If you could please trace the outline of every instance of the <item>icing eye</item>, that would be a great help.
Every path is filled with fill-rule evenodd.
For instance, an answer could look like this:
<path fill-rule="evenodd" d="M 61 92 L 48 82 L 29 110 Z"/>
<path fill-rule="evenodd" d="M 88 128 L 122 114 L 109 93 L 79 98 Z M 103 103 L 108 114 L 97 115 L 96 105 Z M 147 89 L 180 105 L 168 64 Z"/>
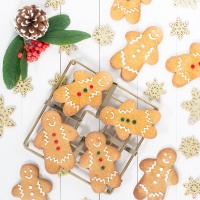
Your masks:
<path fill-rule="evenodd" d="M 155 30 L 152 30 L 153 33 L 155 33 Z"/>
<path fill-rule="evenodd" d="M 93 85 L 90 85 L 90 89 L 93 89 Z"/>
<path fill-rule="evenodd" d="M 195 67 L 195 65 L 192 64 L 191 67 L 193 70 Z"/>
<path fill-rule="evenodd" d="M 52 118 L 55 119 L 55 117 Z"/>
<path fill-rule="evenodd" d="M 166 152 L 165 154 L 164 152 L 164 156 L 167 156 Z"/>
<path fill-rule="evenodd" d="M 93 139 L 90 140 L 93 141 Z"/>
<path fill-rule="evenodd" d="M 98 137 L 99 140 L 102 138 Z"/>
<path fill-rule="evenodd" d="M 130 119 L 126 119 L 126 122 L 129 123 L 130 121 Z"/>
<path fill-rule="evenodd" d="M 26 169 L 24 172 L 25 173 L 27 173 Z"/>
<path fill-rule="evenodd" d="M 83 91 L 85 94 L 87 92 L 87 88 L 84 88 Z"/>
<path fill-rule="evenodd" d="M 121 120 L 123 123 L 125 119 L 122 117 Z"/>
<path fill-rule="evenodd" d="M 32 172 L 32 170 L 29 171 Z"/>
<path fill-rule="evenodd" d="M 77 95 L 78 96 L 80 97 L 81 96 L 81 92 L 78 92 Z"/>
<path fill-rule="evenodd" d="M 173 156 L 169 156 L 170 160 L 172 157 Z"/>
<path fill-rule="evenodd" d="M 48 121 L 49 119 L 50 118 L 45 119 Z"/>
<path fill-rule="evenodd" d="M 132 123 L 135 124 L 136 124 L 136 120 L 133 120 Z"/>

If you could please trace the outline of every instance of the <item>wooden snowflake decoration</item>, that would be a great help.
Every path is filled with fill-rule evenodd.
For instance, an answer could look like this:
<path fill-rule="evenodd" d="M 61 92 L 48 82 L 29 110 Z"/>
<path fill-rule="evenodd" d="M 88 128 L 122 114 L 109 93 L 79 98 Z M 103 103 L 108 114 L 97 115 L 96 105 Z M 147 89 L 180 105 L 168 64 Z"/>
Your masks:
<path fill-rule="evenodd" d="M 65 52 L 67 55 L 71 55 L 70 54 L 73 49 L 74 51 L 77 50 L 77 46 L 74 44 L 69 44 L 67 45 L 61 45 L 59 49 L 59 53 Z"/>
<path fill-rule="evenodd" d="M 168 25 L 172 28 L 171 35 L 171 36 L 175 36 L 175 34 L 178 38 L 179 39 L 181 40 L 183 37 L 183 35 L 188 34 L 190 33 L 188 29 L 187 28 L 187 27 L 189 23 L 188 22 L 184 22 L 180 20 L 182 19 L 178 18 L 177 17 L 176 22 L 172 23 L 171 23 Z"/>
<path fill-rule="evenodd" d="M 186 138 L 182 138 L 181 143 L 179 148 L 179 152 L 180 150 L 181 152 L 187 159 L 192 157 L 197 156 L 199 155 L 200 147 L 200 143 L 196 138 L 192 137 L 188 137 Z"/>
<path fill-rule="evenodd" d="M 47 0 L 45 4 L 45 7 L 50 7 L 51 6 L 56 10 L 62 5 L 66 2 L 63 0 Z"/>
<path fill-rule="evenodd" d="M 4 126 L 9 127 L 13 127 L 15 126 L 15 122 L 11 119 L 10 120 L 10 115 L 14 112 L 15 108 L 16 107 L 9 107 L 5 108 L 4 105 L 4 101 L 3 97 L 0 97 L 0 137 L 3 133 Z"/>
<path fill-rule="evenodd" d="M 150 100 L 156 99 L 157 101 L 161 101 L 160 100 L 161 95 L 167 93 L 165 92 L 167 91 L 163 90 L 164 83 L 158 84 L 157 80 L 155 78 L 152 83 L 146 83 L 147 87 L 148 87 L 146 91 L 143 93 L 149 96 L 149 100 L 152 101 Z"/>
<path fill-rule="evenodd" d="M 194 199 L 196 198 L 199 193 L 200 195 L 200 178 L 197 178 L 195 181 L 194 179 L 190 177 L 189 180 L 189 182 L 182 185 L 186 188 L 185 196 L 186 195 L 192 195 L 193 200 Z"/>
<path fill-rule="evenodd" d="M 200 2 L 200 0 L 174 0 L 174 6 L 178 6 L 187 7 L 196 8 L 197 7 L 197 3 Z"/>
<path fill-rule="evenodd" d="M 56 73 L 53 80 L 48 81 L 48 82 L 52 87 L 53 88 L 57 85 L 61 77 L 62 76 L 58 73 Z M 62 85 L 66 84 L 67 80 L 67 76 L 65 76 L 63 82 L 62 80 Z"/>
<path fill-rule="evenodd" d="M 95 32 L 94 30 L 93 36 L 92 36 L 99 45 L 99 46 L 103 46 L 112 44 L 112 41 L 114 37 L 114 34 L 112 30 L 109 25 L 104 25 L 96 27 Z"/>
<path fill-rule="evenodd" d="M 13 91 L 16 95 L 16 93 L 21 93 L 22 96 L 25 97 L 28 91 L 32 91 L 33 89 L 33 88 L 31 84 L 32 79 L 30 78 L 28 78 L 23 81 L 22 82 L 21 76 L 19 80 L 20 81 L 18 81 L 16 86 L 14 87 Z"/>
<path fill-rule="evenodd" d="M 184 102 L 181 104 L 182 108 L 190 112 L 190 115 L 188 120 L 189 124 L 193 124 L 200 120 L 200 90 L 196 88 L 193 88 L 191 94 L 192 92 L 192 100 Z"/>

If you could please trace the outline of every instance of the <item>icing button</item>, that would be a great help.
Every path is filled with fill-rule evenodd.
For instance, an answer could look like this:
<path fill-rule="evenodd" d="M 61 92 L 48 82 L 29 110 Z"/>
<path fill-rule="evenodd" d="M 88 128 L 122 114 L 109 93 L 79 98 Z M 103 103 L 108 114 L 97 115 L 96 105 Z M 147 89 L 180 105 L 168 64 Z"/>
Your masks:
<path fill-rule="evenodd" d="M 33 196 L 34 196 L 34 192 L 31 192 L 30 195 Z"/>
<path fill-rule="evenodd" d="M 93 85 L 90 85 L 90 89 L 93 89 Z"/>
<path fill-rule="evenodd" d="M 195 65 L 192 64 L 191 67 L 193 70 L 195 67 Z"/>
<path fill-rule="evenodd" d="M 52 136 L 55 137 L 56 135 L 56 133 L 53 133 Z"/>
<path fill-rule="evenodd" d="M 34 187 L 30 186 L 29 185 L 29 189 L 32 189 Z"/>
<path fill-rule="evenodd" d="M 85 94 L 87 92 L 87 88 L 84 88 L 83 91 Z"/>
<path fill-rule="evenodd" d="M 81 96 L 81 92 L 79 92 L 78 91 L 77 96 Z"/>
<path fill-rule="evenodd" d="M 124 122 L 124 118 L 122 116 L 121 121 Z"/>
<path fill-rule="evenodd" d="M 136 124 L 136 120 L 133 120 L 132 123 L 135 124 Z"/>
<path fill-rule="evenodd" d="M 130 119 L 126 119 L 126 122 L 129 123 L 130 121 Z"/>
<path fill-rule="evenodd" d="M 60 149 L 60 147 L 56 147 L 56 150 L 59 151 Z"/>
<path fill-rule="evenodd" d="M 100 155 L 100 151 L 99 152 L 98 150 L 97 155 Z"/>
<path fill-rule="evenodd" d="M 158 174 L 156 174 L 157 177 L 161 177 L 160 176 L 159 172 Z"/>
<path fill-rule="evenodd" d="M 100 157 L 98 161 L 101 162 L 104 160 L 101 158 Z"/>
<path fill-rule="evenodd" d="M 54 143 L 57 144 L 58 142 L 58 140 L 55 140 Z"/>
<path fill-rule="evenodd" d="M 105 166 L 103 166 L 102 165 L 101 170 L 104 170 L 105 168 Z"/>

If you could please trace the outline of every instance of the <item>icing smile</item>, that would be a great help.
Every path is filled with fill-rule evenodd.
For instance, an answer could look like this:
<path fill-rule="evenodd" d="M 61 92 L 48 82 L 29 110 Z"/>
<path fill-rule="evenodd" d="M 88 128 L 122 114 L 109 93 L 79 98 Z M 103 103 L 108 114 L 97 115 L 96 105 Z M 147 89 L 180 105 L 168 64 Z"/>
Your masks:
<path fill-rule="evenodd" d="M 94 143 L 95 148 L 96 147 L 100 147 L 101 146 L 101 142 L 98 143 L 100 144 L 96 144 Z"/>
<path fill-rule="evenodd" d="M 169 163 L 170 162 L 164 159 L 161 160 L 166 164 L 167 164 Z"/>
<path fill-rule="evenodd" d="M 30 177 L 26 176 L 25 175 L 26 179 L 30 179 L 28 180 L 32 179 L 33 175 L 29 176 Z"/>
<path fill-rule="evenodd" d="M 56 125 L 56 122 L 52 123 L 54 124 L 49 123 L 49 127 L 50 126 L 52 127 Z"/>
<path fill-rule="evenodd" d="M 155 40 L 157 36 L 158 38 L 159 35 L 154 32 L 156 31 L 151 31 L 154 33 L 151 34 L 150 32 L 148 35 L 151 40 Z M 152 36 L 155 35 L 155 37 Z"/>
<path fill-rule="evenodd" d="M 109 82 L 106 82 L 106 84 L 103 84 L 101 83 L 102 79 L 99 79 L 98 84 L 99 85 L 103 87 L 107 84 L 109 84 Z M 107 76 L 103 76 L 104 80 L 106 77 Z"/>
<path fill-rule="evenodd" d="M 110 112 L 111 116 L 112 115 L 109 119 L 114 119 L 114 113 L 112 112 Z M 107 110 L 107 114 L 109 114 L 109 110 L 108 112 Z M 106 118 L 107 119 L 108 119 L 107 115 Z"/>

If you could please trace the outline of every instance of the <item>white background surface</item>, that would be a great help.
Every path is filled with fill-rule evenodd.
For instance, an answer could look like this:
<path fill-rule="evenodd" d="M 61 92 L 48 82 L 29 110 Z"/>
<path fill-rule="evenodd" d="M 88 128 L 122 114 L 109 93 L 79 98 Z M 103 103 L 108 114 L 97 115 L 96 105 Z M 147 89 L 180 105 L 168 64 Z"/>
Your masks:
<path fill-rule="evenodd" d="M 35 89 L 24 98 L 19 95 L 14 95 L 12 91 L 7 90 L 2 79 L 2 72 L 0 72 L 0 95 L 3 95 L 5 102 L 5 106 L 16 105 L 16 110 L 11 117 L 18 125 L 14 128 L 5 128 L 3 137 L 0 140 L 0 200 L 10 200 L 15 199 L 11 194 L 11 188 L 20 181 L 19 173 L 20 169 L 23 164 L 31 162 L 39 166 L 42 177 L 51 180 L 53 184 L 53 190 L 48 196 L 50 200 L 82 200 L 85 196 L 92 200 L 99 200 L 99 195 L 93 193 L 90 187 L 72 176 L 65 176 L 60 179 L 55 175 L 49 175 L 44 168 L 43 160 L 24 149 L 23 142 L 40 111 L 51 90 L 48 80 L 53 79 L 55 72 L 62 72 L 65 68 L 70 59 L 75 58 L 93 67 L 95 71 L 104 70 L 111 72 L 115 80 L 140 96 L 147 99 L 143 93 L 146 88 L 146 82 L 152 82 L 155 77 L 160 82 L 164 82 L 164 89 L 168 92 L 161 97 L 161 103 L 154 102 L 159 108 L 162 115 L 162 119 L 156 126 L 159 135 L 153 140 L 145 140 L 140 149 L 138 156 L 131 164 L 123 177 L 123 182 L 120 188 L 115 190 L 111 196 L 105 195 L 100 196 L 100 200 L 130 200 L 134 199 L 132 192 L 137 182 L 142 176 L 141 170 L 137 167 L 140 161 L 146 158 L 155 158 L 158 152 L 165 147 L 171 147 L 177 151 L 182 137 L 193 136 L 200 140 L 200 121 L 193 125 L 188 125 L 187 120 L 190 114 L 179 106 L 183 101 L 191 99 L 191 91 L 194 86 L 200 89 L 200 78 L 194 81 L 182 88 L 177 89 L 171 84 L 172 74 L 167 71 L 165 67 L 165 62 L 170 56 L 183 53 L 188 53 L 190 44 L 194 42 L 200 42 L 200 30 L 199 26 L 200 4 L 197 9 L 185 8 L 174 8 L 172 0 L 153 0 L 150 5 L 142 5 L 141 10 L 142 10 L 140 22 L 135 25 L 128 24 L 124 19 L 118 22 L 112 20 L 109 13 L 113 0 L 66 0 L 66 4 L 62 6 L 60 10 L 55 11 L 51 8 L 44 8 L 45 0 L 25 0 L 15 1 L 7 0 L 2 2 L 0 9 L 0 33 L 1 37 L 0 44 L 0 58 L 1 64 L 6 48 L 16 34 L 13 27 L 12 23 L 18 9 L 25 5 L 32 4 L 36 4 L 45 9 L 49 17 L 60 13 L 64 13 L 69 15 L 71 19 L 71 24 L 69 29 L 78 29 L 92 34 L 97 25 L 109 24 L 114 31 L 115 35 L 112 45 L 100 48 L 98 46 L 93 39 L 86 40 L 77 44 L 79 50 L 74 52 L 70 57 L 58 53 L 58 47 L 52 45 L 46 52 L 42 54 L 38 62 L 29 65 L 29 75 L 33 79 L 32 84 Z M 164 31 L 164 38 L 162 42 L 159 46 L 159 62 L 153 66 L 145 65 L 135 80 L 128 83 L 124 82 L 120 77 L 120 72 L 112 69 L 109 64 L 110 57 L 126 45 L 125 33 L 132 30 L 136 30 L 143 32 L 147 27 L 153 25 L 157 25 Z M 180 180 L 177 186 L 168 187 L 165 200 L 188 200 L 193 197 L 184 195 L 185 189 L 182 184 L 187 182 L 190 175 L 196 179 L 199 175 L 200 157 L 195 157 L 187 160 L 178 151 L 178 157 L 175 166 L 178 172 Z M 183 40 L 179 40 L 175 37 L 170 37 L 170 32 L 169 23 L 175 21 L 176 17 L 180 17 L 184 21 L 189 21 L 190 34 L 183 37 Z M 91 127 L 89 120 L 86 124 Z M 200 199 L 199 195 L 196 199 Z"/>

